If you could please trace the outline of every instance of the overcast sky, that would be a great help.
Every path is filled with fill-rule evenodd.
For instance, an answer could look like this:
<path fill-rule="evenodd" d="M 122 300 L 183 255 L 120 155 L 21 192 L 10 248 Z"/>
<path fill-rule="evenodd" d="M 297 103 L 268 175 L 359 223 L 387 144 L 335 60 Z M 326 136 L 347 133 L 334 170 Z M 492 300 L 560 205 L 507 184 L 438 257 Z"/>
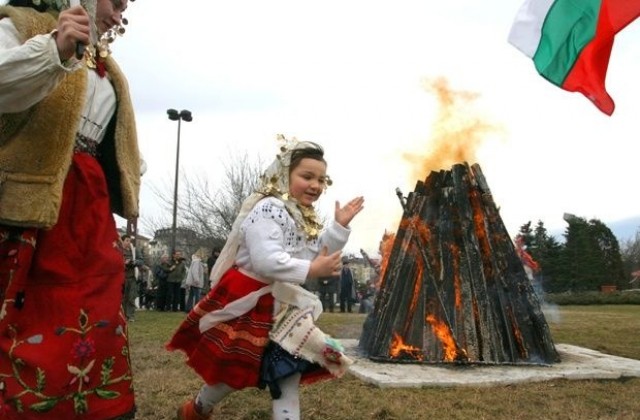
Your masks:
<path fill-rule="evenodd" d="M 167 119 L 166 108 L 191 109 L 194 121 L 182 124 L 180 170 L 188 174 L 207 174 L 214 185 L 225 159 L 240 150 L 270 162 L 276 150 L 275 136 L 279 133 L 323 144 L 334 184 L 320 202 L 323 209 L 332 209 L 334 199 L 345 201 L 357 195 L 365 195 L 365 209 L 355 221 L 348 251 L 363 248 L 373 254 L 385 229 L 395 232 L 402 212 L 394 191 L 397 186 L 407 194 L 428 172 L 429 153 L 442 144 L 461 139 L 447 140 L 452 127 L 466 126 L 469 120 L 481 121 L 481 128 L 470 132 L 466 158 L 480 163 L 509 233 L 514 236 L 521 224 L 542 220 L 549 229 L 564 230 L 563 212 L 609 222 L 640 215 L 638 171 L 640 120 L 640 22 L 634 22 L 616 36 L 606 84 L 617 106 L 612 118 L 605 115 L 580 94 L 562 91 L 539 76 L 530 60 L 507 42 L 508 33 L 521 1 L 509 0 L 428 2 L 423 0 L 343 0 L 303 1 L 299 0 L 197 1 L 138 0 L 129 4 L 127 33 L 113 44 L 114 55 L 128 76 L 138 120 L 140 146 L 150 168 L 143 179 L 142 218 L 159 210 L 150 186 L 173 182 L 177 123 Z M 443 109 L 441 97 L 432 87 L 434 79 L 442 81 L 445 92 L 459 99 Z"/>

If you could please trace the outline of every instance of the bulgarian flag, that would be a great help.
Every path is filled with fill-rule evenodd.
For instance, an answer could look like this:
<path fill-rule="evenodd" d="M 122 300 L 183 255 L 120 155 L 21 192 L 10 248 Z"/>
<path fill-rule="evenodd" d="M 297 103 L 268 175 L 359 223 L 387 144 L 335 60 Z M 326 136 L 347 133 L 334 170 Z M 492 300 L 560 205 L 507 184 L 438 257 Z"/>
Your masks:
<path fill-rule="evenodd" d="M 589 99 L 605 114 L 611 115 L 615 107 L 614 102 L 605 89 L 605 78 L 615 35 L 640 15 L 640 0 L 526 0 L 518 12 L 508 38 L 509 42 L 532 59 L 539 74 L 554 84 L 568 91 L 581 93 Z"/>

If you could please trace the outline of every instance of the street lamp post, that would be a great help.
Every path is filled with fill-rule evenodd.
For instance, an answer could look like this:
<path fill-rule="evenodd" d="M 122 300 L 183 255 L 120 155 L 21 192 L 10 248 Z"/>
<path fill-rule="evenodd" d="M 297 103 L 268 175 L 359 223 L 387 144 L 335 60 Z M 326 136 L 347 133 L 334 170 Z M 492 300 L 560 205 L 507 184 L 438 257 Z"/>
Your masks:
<path fill-rule="evenodd" d="M 177 218 L 178 183 L 179 171 L 180 138 L 181 121 L 189 122 L 192 121 L 192 115 L 190 111 L 186 110 L 182 110 L 179 112 L 174 109 L 168 109 L 167 112 L 169 120 L 178 121 L 177 140 L 176 161 L 174 187 L 173 210 L 172 228 L 171 237 L 171 255 L 173 255 L 176 249 L 176 240 Z"/>

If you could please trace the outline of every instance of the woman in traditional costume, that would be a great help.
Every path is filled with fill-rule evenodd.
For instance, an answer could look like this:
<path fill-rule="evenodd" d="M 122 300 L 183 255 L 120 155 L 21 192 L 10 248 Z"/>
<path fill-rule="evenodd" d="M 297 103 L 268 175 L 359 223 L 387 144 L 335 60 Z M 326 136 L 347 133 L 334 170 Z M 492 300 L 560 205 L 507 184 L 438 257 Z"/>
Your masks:
<path fill-rule="evenodd" d="M 109 53 L 109 43 L 121 26 L 127 0 L 83 0 L 83 6 L 69 7 L 68 0 L 11 0 L 0 9 L 0 202 L 0 418 L 19 419 L 133 419 L 135 410 L 126 321 L 121 310 L 124 279 L 123 257 L 113 211 L 128 219 L 137 217 L 141 167 L 133 111 L 126 80 Z"/>

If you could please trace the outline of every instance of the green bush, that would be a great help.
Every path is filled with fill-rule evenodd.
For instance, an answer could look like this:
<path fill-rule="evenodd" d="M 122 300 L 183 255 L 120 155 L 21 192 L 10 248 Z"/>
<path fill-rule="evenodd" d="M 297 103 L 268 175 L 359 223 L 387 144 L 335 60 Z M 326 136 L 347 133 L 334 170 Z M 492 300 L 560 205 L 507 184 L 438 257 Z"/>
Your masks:
<path fill-rule="evenodd" d="M 640 305 L 640 290 L 629 290 L 627 291 L 619 291 L 608 293 L 604 293 L 596 291 L 580 292 L 548 293 L 544 295 L 544 302 L 559 305 L 596 305 L 627 304 Z"/>

